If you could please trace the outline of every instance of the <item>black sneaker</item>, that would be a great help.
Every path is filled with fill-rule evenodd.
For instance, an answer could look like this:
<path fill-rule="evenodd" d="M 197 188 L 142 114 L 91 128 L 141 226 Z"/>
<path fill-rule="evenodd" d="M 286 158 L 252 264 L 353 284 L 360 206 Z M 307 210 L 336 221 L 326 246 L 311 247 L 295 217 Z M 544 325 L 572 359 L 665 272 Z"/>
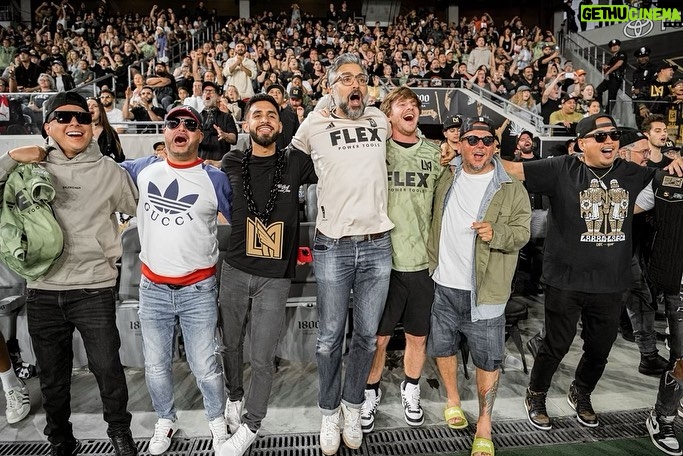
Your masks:
<path fill-rule="evenodd" d="M 50 448 L 50 456 L 74 456 L 78 454 L 80 449 L 80 443 L 77 439 L 67 440 L 67 441 L 56 444 L 53 443 Z"/>
<path fill-rule="evenodd" d="M 527 414 L 527 418 L 531 425 L 541 430 L 549 430 L 552 428 L 552 424 L 546 410 L 546 392 L 534 392 L 527 388 L 524 403 Z"/>
<path fill-rule="evenodd" d="M 676 416 L 670 417 L 665 417 L 657 414 L 655 410 L 653 409 L 647 419 L 646 424 L 651 440 L 657 448 L 667 454 L 674 456 L 679 456 L 683 454 L 680 448 L 680 445 L 676 437 L 673 422 Z"/>
<path fill-rule="evenodd" d="M 114 448 L 114 454 L 117 456 L 138 456 L 138 450 L 135 443 L 133 439 L 130 431 L 114 434 L 109 438 Z"/>
<path fill-rule="evenodd" d="M 599 425 L 597 416 L 592 407 L 590 396 L 590 394 L 579 393 L 575 386 L 575 382 L 571 383 L 567 396 L 567 400 L 569 404 L 576 412 L 577 420 L 583 425 L 589 427 L 596 427 Z"/>
<path fill-rule="evenodd" d="M 646 375 L 653 375 L 659 376 L 663 373 L 669 369 L 669 364 L 668 360 L 661 356 L 658 352 L 656 352 L 649 354 L 641 354 L 640 362 L 638 368 L 639 373 Z"/>

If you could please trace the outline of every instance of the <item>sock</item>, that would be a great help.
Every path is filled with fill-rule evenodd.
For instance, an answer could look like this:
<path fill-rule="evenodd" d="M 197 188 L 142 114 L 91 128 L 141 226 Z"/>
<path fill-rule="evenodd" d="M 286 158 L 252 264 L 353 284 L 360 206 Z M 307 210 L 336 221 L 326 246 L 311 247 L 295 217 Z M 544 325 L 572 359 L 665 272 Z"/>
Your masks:
<path fill-rule="evenodd" d="M 366 384 L 366 389 L 370 390 L 371 389 L 375 392 L 376 396 L 379 392 L 380 381 L 375 383 L 371 384 Z"/>
<path fill-rule="evenodd" d="M 19 380 L 16 376 L 15 372 L 11 366 L 8 371 L 0 373 L 0 379 L 2 382 L 3 391 L 7 392 L 15 388 L 19 388 L 23 386 Z"/>
<path fill-rule="evenodd" d="M 406 375 L 405 378 L 405 383 L 408 384 L 418 385 L 419 381 L 419 377 L 417 378 L 412 378 Z"/>

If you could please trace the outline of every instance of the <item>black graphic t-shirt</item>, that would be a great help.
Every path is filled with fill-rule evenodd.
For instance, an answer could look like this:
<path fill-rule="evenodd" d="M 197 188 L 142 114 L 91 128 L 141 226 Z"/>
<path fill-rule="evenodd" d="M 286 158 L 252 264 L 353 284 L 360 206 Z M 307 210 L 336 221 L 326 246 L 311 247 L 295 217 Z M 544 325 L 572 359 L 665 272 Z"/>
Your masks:
<path fill-rule="evenodd" d="M 274 209 L 266 226 L 248 210 L 243 188 L 242 167 L 243 152 L 235 149 L 224 156 L 221 167 L 227 175 L 233 189 L 232 214 L 232 226 L 230 244 L 225 259 L 233 267 L 253 275 L 272 278 L 290 278 L 294 276 L 296 263 L 299 234 L 299 201 L 298 192 L 300 185 L 318 182 L 310 156 L 296 150 L 288 151 L 285 165 Z M 263 212 L 269 197 L 276 167 L 277 156 L 261 157 L 251 155 L 249 167 L 253 197 L 257 210 Z"/>
<path fill-rule="evenodd" d="M 523 163 L 527 189 L 531 193 L 542 193 L 550 198 L 550 207 L 543 268 L 543 282 L 558 289 L 595 293 L 611 293 L 627 289 L 631 281 L 632 229 L 633 209 L 637 195 L 651 181 L 655 171 L 616 158 L 612 169 L 590 168 L 575 156 L 563 156 Z"/>

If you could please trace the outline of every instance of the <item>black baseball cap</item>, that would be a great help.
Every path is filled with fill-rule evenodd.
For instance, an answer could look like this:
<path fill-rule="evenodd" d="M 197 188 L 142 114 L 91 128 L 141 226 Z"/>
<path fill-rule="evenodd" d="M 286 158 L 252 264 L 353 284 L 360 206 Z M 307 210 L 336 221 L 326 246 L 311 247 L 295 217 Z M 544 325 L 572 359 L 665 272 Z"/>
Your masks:
<path fill-rule="evenodd" d="M 621 46 L 621 41 L 617 39 L 613 39 L 609 41 L 608 46 L 611 47 L 617 45 Z"/>
<path fill-rule="evenodd" d="M 495 127 L 492 122 L 491 119 L 485 116 L 478 116 L 465 119 L 460 128 L 460 133 L 461 137 L 468 132 L 474 130 L 479 130 L 486 131 L 490 133 L 495 137 L 496 137 Z"/>
<path fill-rule="evenodd" d="M 576 128 L 577 138 L 584 138 L 588 134 L 598 128 L 606 127 L 611 126 L 617 129 L 617 124 L 611 116 L 606 114 L 599 113 L 588 117 L 584 118 L 578 123 Z"/>
<path fill-rule="evenodd" d="M 154 150 L 158 149 L 156 148 L 162 145 L 165 146 L 165 142 L 163 141 L 158 141 L 153 144 L 153 150 Z"/>
<path fill-rule="evenodd" d="M 661 151 L 663 153 L 671 151 L 681 151 L 681 147 L 676 146 L 674 142 L 672 140 L 668 139 L 669 140 L 666 140 L 664 145 L 662 146 Z"/>
<path fill-rule="evenodd" d="M 620 148 L 622 148 L 637 142 L 644 139 L 647 140 L 647 136 L 646 136 L 640 131 L 629 131 L 621 136 L 620 141 L 619 139 L 620 144 Z"/>
<path fill-rule="evenodd" d="M 218 86 L 218 85 L 211 81 L 204 81 L 202 84 L 202 90 L 203 90 L 207 87 L 211 87 L 218 93 L 220 90 Z"/>
<path fill-rule="evenodd" d="M 675 72 L 678 68 L 678 66 L 671 63 L 665 60 L 664 60 L 658 65 L 657 69 L 657 73 L 658 72 L 662 70 L 672 68 Z"/>
<path fill-rule="evenodd" d="M 44 114 L 44 119 L 49 119 L 52 113 L 57 109 L 63 106 L 70 105 L 78 106 L 83 109 L 83 112 L 89 112 L 88 106 L 85 98 L 76 92 L 61 92 L 50 97 L 44 104 L 45 111 Z M 47 138 L 47 133 L 43 127 L 41 133 L 44 138 Z"/>
<path fill-rule="evenodd" d="M 183 115 L 192 117 L 193 119 L 197 121 L 200 126 L 202 121 L 200 114 L 193 108 L 191 106 L 183 105 L 184 106 L 179 106 L 170 110 L 165 116 L 164 120 L 171 118 L 175 118 Z"/>
<path fill-rule="evenodd" d="M 269 85 L 267 89 L 267 93 L 268 93 L 272 90 L 275 89 L 279 90 L 282 96 L 285 96 L 286 92 L 286 90 L 282 85 L 277 83 L 272 83 L 274 84 Z"/>
<path fill-rule="evenodd" d="M 651 52 L 651 49 L 648 47 L 643 46 L 643 47 L 638 48 L 634 53 L 635 58 L 636 57 L 649 56 Z"/>
<path fill-rule="evenodd" d="M 524 135 L 528 135 L 533 142 L 534 136 L 534 135 L 531 131 L 525 130 L 524 130 L 518 134 L 517 139 L 518 140 Z"/>
<path fill-rule="evenodd" d="M 293 87 L 290 91 L 289 95 L 290 99 L 303 99 L 303 91 L 301 88 L 297 87 Z"/>
<path fill-rule="evenodd" d="M 455 116 L 451 116 L 447 117 L 443 124 L 443 131 L 445 131 L 451 128 L 460 128 L 462 123 L 462 118 L 461 120 L 460 116 L 454 115 Z"/>

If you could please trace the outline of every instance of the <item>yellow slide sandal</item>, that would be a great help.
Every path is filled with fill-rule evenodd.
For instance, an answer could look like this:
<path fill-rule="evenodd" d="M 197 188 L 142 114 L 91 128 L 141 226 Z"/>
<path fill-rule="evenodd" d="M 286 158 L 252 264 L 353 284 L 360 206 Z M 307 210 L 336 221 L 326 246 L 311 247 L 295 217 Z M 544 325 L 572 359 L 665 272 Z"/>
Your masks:
<path fill-rule="evenodd" d="M 451 407 L 447 407 L 444 412 L 444 415 L 447 426 L 452 429 L 462 429 L 467 428 L 469 424 L 463 411 L 460 406 L 453 406 Z M 455 422 L 451 421 L 455 419 Z"/>
<path fill-rule="evenodd" d="M 475 437 L 474 442 L 473 440 L 471 455 L 473 456 L 478 454 L 481 455 L 483 454 L 489 456 L 494 456 L 495 452 L 493 443 L 491 440 L 481 437 Z"/>

